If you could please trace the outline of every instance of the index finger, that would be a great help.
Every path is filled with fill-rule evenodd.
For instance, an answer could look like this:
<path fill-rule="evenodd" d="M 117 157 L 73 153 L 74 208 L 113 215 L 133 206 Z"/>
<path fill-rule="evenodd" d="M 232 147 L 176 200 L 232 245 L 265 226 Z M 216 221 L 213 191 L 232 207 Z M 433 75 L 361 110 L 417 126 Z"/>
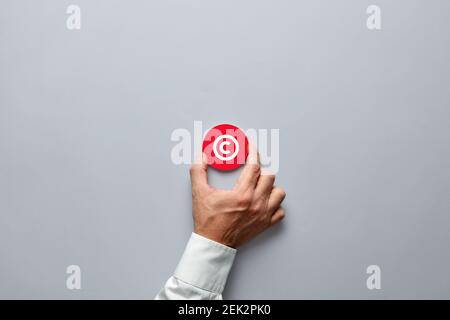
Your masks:
<path fill-rule="evenodd" d="M 236 188 L 240 191 L 245 191 L 249 189 L 255 189 L 261 171 L 260 164 L 259 154 L 256 149 L 256 148 L 249 144 L 249 154 L 247 158 L 246 163 L 242 172 L 236 184 Z"/>

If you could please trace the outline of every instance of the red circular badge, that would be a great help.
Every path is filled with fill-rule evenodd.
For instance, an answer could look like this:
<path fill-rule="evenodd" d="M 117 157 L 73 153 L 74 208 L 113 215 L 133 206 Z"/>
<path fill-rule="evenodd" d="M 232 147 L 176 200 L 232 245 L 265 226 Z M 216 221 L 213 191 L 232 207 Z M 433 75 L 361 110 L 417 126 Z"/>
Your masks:
<path fill-rule="evenodd" d="M 232 170 L 237 168 L 244 164 L 248 155 L 248 140 L 246 136 L 238 127 L 228 124 L 220 124 L 210 129 L 205 136 L 203 141 L 202 150 L 206 155 L 208 159 L 208 163 L 210 166 L 219 170 Z"/>

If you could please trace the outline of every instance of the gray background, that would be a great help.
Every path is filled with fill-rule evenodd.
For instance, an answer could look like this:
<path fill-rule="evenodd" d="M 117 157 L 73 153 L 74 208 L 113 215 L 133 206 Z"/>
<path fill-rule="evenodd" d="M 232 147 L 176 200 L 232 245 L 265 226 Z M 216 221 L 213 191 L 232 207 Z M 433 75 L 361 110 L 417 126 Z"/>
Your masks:
<path fill-rule="evenodd" d="M 224 297 L 229 298 L 450 298 L 450 196 L 450 93 L 449 0 L 350 1 L 247 0 L 69 1 L 3 0 L 0 5 L 0 298 L 153 298 L 175 268 L 191 231 L 190 192 L 187 166 L 175 166 L 170 160 L 170 133 L 177 128 L 193 129 L 193 120 L 202 120 L 205 127 L 227 121 L 243 128 L 280 128 L 281 162 L 277 183 L 286 189 L 286 220 L 239 251 Z M 82 266 L 82 291 L 67 291 L 65 268 L 72 263 Z M 382 30 L 373 32 L 366 29 L 366 8 L 373 3 L 382 8 Z M 66 30 L 66 7 L 73 2 L 82 8 L 82 30 Z M 367 290 L 365 269 L 370 263 L 382 267 L 382 290 Z M 223 177 L 215 172 L 213 181 L 220 182 Z"/>

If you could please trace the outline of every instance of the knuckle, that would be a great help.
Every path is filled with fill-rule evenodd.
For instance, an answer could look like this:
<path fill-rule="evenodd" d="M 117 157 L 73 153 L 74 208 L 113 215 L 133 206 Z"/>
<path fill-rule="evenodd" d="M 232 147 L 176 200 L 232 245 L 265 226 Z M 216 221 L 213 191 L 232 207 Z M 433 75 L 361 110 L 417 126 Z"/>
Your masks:
<path fill-rule="evenodd" d="M 263 178 L 266 183 L 273 185 L 275 181 L 275 175 L 271 174 L 272 173 L 267 173 L 267 171 L 263 169 L 261 169 L 261 173 L 260 173 L 262 180 Z"/>
<path fill-rule="evenodd" d="M 259 211 L 260 213 L 262 208 L 261 204 L 256 203 L 258 204 L 253 204 L 249 209 L 250 213 L 255 214 L 259 213 Z"/>
<path fill-rule="evenodd" d="M 251 197 L 247 195 L 243 194 L 245 195 L 239 195 L 237 201 L 238 205 L 243 208 L 248 209 L 251 203 Z"/>
<path fill-rule="evenodd" d="M 260 164 L 258 163 L 254 163 L 256 164 L 251 164 L 251 168 L 253 172 L 253 173 L 257 174 L 260 173 L 261 169 Z"/>
<path fill-rule="evenodd" d="M 284 199 L 286 195 L 286 192 L 282 189 L 278 187 L 276 187 L 274 191 L 278 194 L 281 199 Z"/>

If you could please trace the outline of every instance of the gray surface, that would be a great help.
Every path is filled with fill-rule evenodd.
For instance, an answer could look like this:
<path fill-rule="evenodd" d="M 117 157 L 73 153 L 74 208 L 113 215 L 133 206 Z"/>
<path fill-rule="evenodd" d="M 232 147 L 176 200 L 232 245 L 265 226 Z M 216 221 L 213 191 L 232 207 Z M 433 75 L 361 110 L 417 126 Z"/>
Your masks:
<path fill-rule="evenodd" d="M 174 270 L 191 230 L 189 181 L 187 166 L 173 166 L 170 159 L 172 129 L 184 127 L 192 130 L 193 120 L 202 120 L 205 126 L 227 121 L 245 128 L 280 128 L 281 160 L 278 184 L 286 188 L 287 219 L 280 225 L 240 250 L 224 297 L 231 298 L 450 298 L 450 165 L 450 92 L 449 1 L 334 1 L 260 0 L 238 1 L 113 1 L 109 0 L 43 1 L 6 0 L 0 3 L 0 298 L 152 298 Z M 82 291 L 70 291 L 65 288 L 65 267 L 72 263 L 82 267 Z M 373 32 L 365 28 L 366 7 L 374 3 L 382 7 L 382 30 Z M 82 30 L 68 31 L 65 25 L 67 4 L 79 4 L 82 10 Z M 382 290 L 367 291 L 365 268 L 372 263 L 382 267 Z M 220 181 L 222 176 L 215 174 L 213 180 Z"/>

